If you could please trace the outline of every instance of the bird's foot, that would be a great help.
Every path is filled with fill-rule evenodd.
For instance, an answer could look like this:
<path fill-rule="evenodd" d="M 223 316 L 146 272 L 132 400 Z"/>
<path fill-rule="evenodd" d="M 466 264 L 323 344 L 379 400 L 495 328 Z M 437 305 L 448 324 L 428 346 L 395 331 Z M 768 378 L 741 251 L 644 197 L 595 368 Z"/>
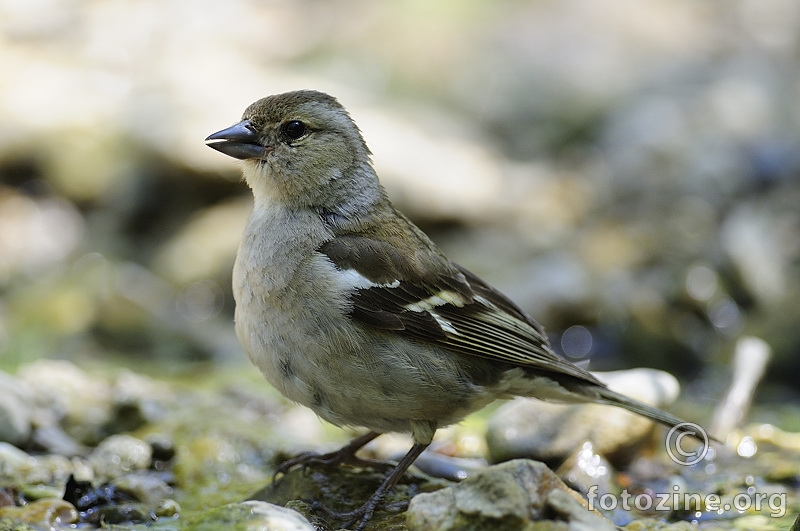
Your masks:
<path fill-rule="evenodd" d="M 395 513 L 405 511 L 408 507 L 409 501 L 405 501 L 388 504 L 382 504 L 386 492 L 376 492 L 364 505 L 352 511 L 344 512 L 337 512 L 327 508 L 322 503 L 314 502 L 310 505 L 314 510 L 320 512 L 327 518 L 341 522 L 344 528 L 349 529 L 354 525 L 353 531 L 363 531 L 377 509 L 380 508 L 385 511 Z"/>
<path fill-rule="evenodd" d="M 339 450 L 334 452 L 324 454 L 320 454 L 313 452 L 308 452 L 300 454 L 280 464 L 277 468 L 273 477 L 276 478 L 287 473 L 293 468 L 301 466 L 305 469 L 316 466 L 323 467 L 333 467 L 344 464 L 362 468 L 372 468 L 382 472 L 388 471 L 395 467 L 392 464 L 370 459 L 361 458 L 349 453 Z"/>
<path fill-rule="evenodd" d="M 380 434 L 371 432 L 355 439 L 345 446 L 336 451 L 324 454 L 309 452 L 303 453 L 285 461 L 278 466 L 273 476 L 273 480 L 280 475 L 285 475 L 288 471 L 297 466 L 301 466 L 305 469 L 314 466 L 331 467 L 346 464 L 357 467 L 376 469 L 382 471 L 387 471 L 395 467 L 393 465 L 379 461 L 361 458 L 355 455 L 357 451 Z"/>
<path fill-rule="evenodd" d="M 320 504 L 315 507 L 330 517 L 343 522 L 346 528 L 357 524 L 353 531 L 363 531 L 376 510 L 380 507 L 389 512 L 395 512 L 407 509 L 409 502 L 405 501 L 389 504 L 383 503 L 386 496 L 395 486 L 410 466 L 430 443 L 415 443 L 406 455 L 392 469 L 375 492 L 364 505 L 353 511 L 342 513 L 338 513 L 331 511 Z"/>

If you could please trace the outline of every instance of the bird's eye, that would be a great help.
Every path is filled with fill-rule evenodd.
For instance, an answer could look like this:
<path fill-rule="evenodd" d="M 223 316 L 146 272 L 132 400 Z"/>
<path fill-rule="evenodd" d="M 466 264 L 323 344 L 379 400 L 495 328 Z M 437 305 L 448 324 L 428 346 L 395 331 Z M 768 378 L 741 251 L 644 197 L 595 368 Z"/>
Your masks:
<path fill-rule="evenodd" d="M 305 124 L 301 121 L 293 120 L 286 123 L 282 126 L 282 131 L 285 137 L 290 140 L 296 140 L 300 138 L 306 134 L 307 128 Z"/>

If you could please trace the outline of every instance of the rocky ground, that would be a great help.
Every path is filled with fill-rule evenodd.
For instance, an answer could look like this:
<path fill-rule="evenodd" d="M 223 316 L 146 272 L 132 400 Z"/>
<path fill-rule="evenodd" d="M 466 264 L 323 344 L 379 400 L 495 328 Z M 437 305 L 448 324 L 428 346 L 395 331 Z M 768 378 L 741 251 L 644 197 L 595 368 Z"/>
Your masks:
<path fill-rule="evenodd" d="M 251 529 L 256 525 L 277 529 L 335 529 L 342 523 L 320 511 L 315 502 L 341 513 L 359 506 L 379 484 L 384 472 L 350 467 L 297 469 L 273 481 L 274 468 L 287 457 L 308 449 L 323 450 L 341 445 L 348 434 L 324 425 L 305 409 L 285 403 L 249 367 L 177 376 L 168 381 L 126 371 L 112 376 L 84 371 L 65 361 L 42 361 L 21 367 L 16 375 L 0 373 L 5 391 L 0 408 L 0 529 L 11 531 L 86 529 L 147 530 Z M 442 433 L 387 500 L 396 504 L 412 500 L 408 512 L 379 512 L 368 529 L 604 529 L 649 530 L 718 529 L 788 529 L 800 506 L 800 436 L 763 423 L 734 431 L 696 466 L 681 466 L 669 458 L 664 445 L 665 431 L 624 412 L 601 406 L 559 406 L 521 399 L 496 407 Z M 365 456 L 381 460 L 397 459 L 408 449 L 408 439 L 384 436 L 365 448 Z M 683 504 L 684 494 L 718 495 L 721 505 L 738 503 L 742 510 Z M 628 393 L 667 407 L 650 390 L 627 387 Z M 628 509 L 611 506 L 611 497 L 624 491 L 632 496 Z M 547 435 L 532 439 L 526 433 L 536 422 Z M 611 376 L 611 387 L 626 382 L 624 373 Z M 671 380 L 665 373 L 650 373 L 650 381 Z M 659 493 L 671 495 L 665 506 L 658 508 Z"/>

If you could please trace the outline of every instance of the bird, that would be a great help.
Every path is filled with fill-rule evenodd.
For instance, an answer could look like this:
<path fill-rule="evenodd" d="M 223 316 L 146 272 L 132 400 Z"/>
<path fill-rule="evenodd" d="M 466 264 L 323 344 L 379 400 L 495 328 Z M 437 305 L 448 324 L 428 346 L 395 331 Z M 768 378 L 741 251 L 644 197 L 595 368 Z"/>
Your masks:
<path fill-rule="evenodd" d="M 237 337 L 252 362 L 278 391 L 336 426 L 365 428 L 369 430 L 338 451 L 323 455 L 302 454 L 278 466 L 279 473 L 307 463 L 361 463 L 355 452 L 380 435 L 389 432 L 411 433 L 414 445 L 387 475 L 375 493 L 357 510 L 336 515 L 361 531 L 404 473 L 431 443 L 436 431 L 497 400 L 520 396 L 564 403 L 597 403 L 620 407 L 670 427 L 683 426 L 684 420 L 611 390 L 594 375 L 554 352 L 543 327 L 506 296 L 467 269 L 449 259 L 425 233 L 394 207 L 377 176 L 366 141 L 345 107 L 333 96 L 314 90 L 300 90 L 264 97 L 247 107 L 238 123 L 206 137 L 207 146 L 241 161 L 243 178 L 252 190 L 254 201 L 233 267 L 234 320 Z"/>

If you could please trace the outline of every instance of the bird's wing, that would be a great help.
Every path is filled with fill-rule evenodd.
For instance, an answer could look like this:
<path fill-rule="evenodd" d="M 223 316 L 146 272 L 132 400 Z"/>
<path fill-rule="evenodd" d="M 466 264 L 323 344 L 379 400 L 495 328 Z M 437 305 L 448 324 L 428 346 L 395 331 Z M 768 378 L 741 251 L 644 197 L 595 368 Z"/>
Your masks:
<path fill-rule="evenodd" d="M 536 370 L 551 371 L 574 377 L 586 382 L 605 386 L 590 373 L 554 353 L 551 349 L 543 328 L 508 298 L 465 269 L 449 261 L 437 251 L 407 258 L 391 242 L 362 236 L 348 235 L 338 237 L 321 246 L 319 251 L 327 256 L 344 275 L 358 279 L 350 295 L 350 317 L 366 325 L 420 341 L 432 343 L 452 351 L 482 357 Z"/>

